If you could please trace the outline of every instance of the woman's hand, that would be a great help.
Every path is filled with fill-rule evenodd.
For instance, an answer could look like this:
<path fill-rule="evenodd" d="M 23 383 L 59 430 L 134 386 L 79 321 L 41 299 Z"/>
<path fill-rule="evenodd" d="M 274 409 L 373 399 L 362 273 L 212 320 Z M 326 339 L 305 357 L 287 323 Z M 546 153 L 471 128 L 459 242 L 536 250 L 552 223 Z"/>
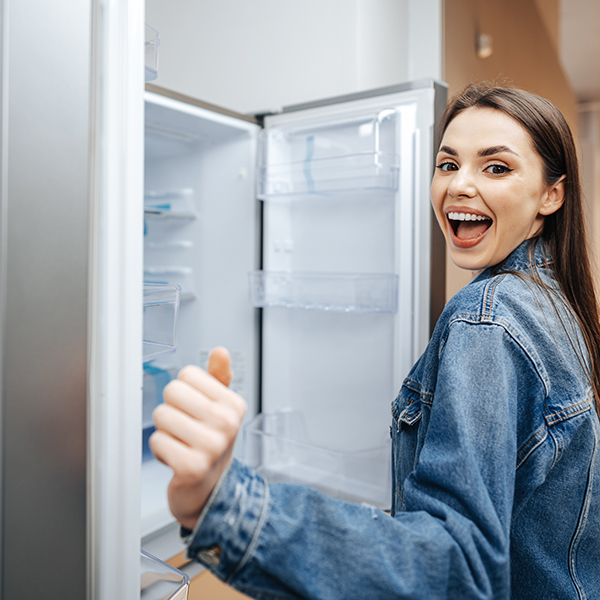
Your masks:
<path fill-rule="evenodd" d="M 157 407 L 153 414 L 156 430 L 150 438 L 150 446 L 157 459 L 172 468 L 174 473 L 168 488 L 168 498 L 171 512 L 184 527 L 193 529 L 201 511 L 224 470 L 231 461 L 233 446 L 246 410 L 246 403 L 242 398 L 227 388 L 231 380 L 231 370 L 229 354 L 224 348 L 216 348 L 211 353 L 208 365 L 208 373 L 195 366 L 186 366 L 179 374 L 177 379 L 172 381 L 165 387 L 164 396 L 165 402 Z"/>

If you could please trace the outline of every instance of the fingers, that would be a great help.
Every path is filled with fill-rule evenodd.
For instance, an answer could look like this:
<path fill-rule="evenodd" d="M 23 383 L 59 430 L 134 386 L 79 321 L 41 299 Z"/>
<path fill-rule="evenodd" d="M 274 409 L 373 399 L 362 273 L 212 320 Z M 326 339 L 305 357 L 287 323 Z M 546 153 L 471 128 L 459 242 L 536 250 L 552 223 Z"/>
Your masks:
<path fill-rule="evenodd" d="M 245 412 L 245 402 L 241 397 L 230 390 L 219 381 L 200 368 L 192 365 L 188 365 L 181 370 L 178 376 L 178 380 L 186 383 L 200 392 L 207 398 L 220 403 L 233 409 L 237 412 L 243 415 Z M 169 384 L 166 389 L 172 384 Z"/>
<path fill-rule="evenodd" d="M 229 352 L 223 347 L 215 347 L 210 354 L 208 362 L 208 373 L 214 377 L 224 385 L 228 387 L 230 384 L 232 376 L 231 362 Z"/>
<path fill-rule="evenodd" d="M 149 437 L 149 444 L 152 451 L 157 459 L 171 468 L 177 476 L 178 479 L 183 481 L 188 480 L 193 484 L 197 479 L 201 479 L 210 468 L 208 458 L 208 456 L 203 456 L 163 431 L 157 430 Z"/>
<path fill-rule="evenodd" d="M 196 419 L 178 409 L 167 404 L 162 404 L 154 410 L 153 417 L 157 430 L 164 432 L 191 448 L 217 455 L 225 452 L 235 437 L 236 429 L 217 428 L 201 420 Z"/>

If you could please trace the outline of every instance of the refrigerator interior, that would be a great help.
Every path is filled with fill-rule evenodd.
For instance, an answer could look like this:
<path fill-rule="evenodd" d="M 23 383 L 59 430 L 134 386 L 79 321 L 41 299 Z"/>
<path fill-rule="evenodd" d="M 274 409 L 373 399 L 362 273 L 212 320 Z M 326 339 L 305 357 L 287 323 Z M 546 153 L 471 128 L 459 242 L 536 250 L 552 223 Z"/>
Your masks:
<path fill-rule="evenodd" d="M 391 488 L 390 403 L 429 335 L 429 191 L 422 186 L 430 177 L 434 116 L 434 90 L 432 85 L 393 94 L 287 112 L 267 118 L 260 142 L 257 194 L 264 203 L 263 230 L 263 268 L 250 276 L 252 304 L 263 309 L 262 348 L 262 413 L 245 427 L 245 459 L 272 481 L 291 481 L 309 484 L 332 496 L 389 508 Z"/>
<path fill-rule="evenodd" d="M 166 503 L 166 488 L 171 475 L 170 470 L 153 458 L 147 444 L 153 430 L 152 411 L 162 401 L 163 388 L 187 363 L 205 366 L 210 349 L 218 345 L 226 345 L 232 356 L 234 376 L 231 387 L 248 401 L 248 415 L 256 413 L 258 378 L 257 326 L 258 312 L 248 301 L 247 274 L 257 268 L 259 256 L 258 219 L 254 179 L 258 125 L 155 93 L 146 92 L 145 105 L 144 280 L 145 284 L 167 285 L 180 290 L 177 339 L 163 340 L 163 351 L 152 360 L 144 363 L 143 390 L 143 443 L 141 527 L 143 537 L 173 522 Z"/>

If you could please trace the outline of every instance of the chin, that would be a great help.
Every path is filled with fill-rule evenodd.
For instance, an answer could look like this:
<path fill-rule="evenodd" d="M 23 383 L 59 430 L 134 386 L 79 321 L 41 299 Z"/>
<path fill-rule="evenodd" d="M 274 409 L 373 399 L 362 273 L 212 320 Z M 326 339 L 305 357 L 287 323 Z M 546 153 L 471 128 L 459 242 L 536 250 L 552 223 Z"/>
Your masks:
<path fill-rule="evenodd" d="M 480 272 L 485 269 L 489 266 L 492 266 L 485 260 L 467 257 L 463 255 L 456 255 L 456 253 L 451 250 L 450 253 L 450 257 L 452 261 L 458 268 L 469 271 L 476 272 Z"/>

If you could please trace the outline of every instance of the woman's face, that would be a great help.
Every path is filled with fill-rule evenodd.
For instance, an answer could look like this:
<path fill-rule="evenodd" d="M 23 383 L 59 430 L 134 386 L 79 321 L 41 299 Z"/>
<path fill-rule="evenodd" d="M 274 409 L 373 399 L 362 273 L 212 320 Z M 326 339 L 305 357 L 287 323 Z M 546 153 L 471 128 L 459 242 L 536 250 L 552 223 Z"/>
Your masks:
<path fill-rule="evenodd" d="M 499 263 L 524 241 L 538 234 L 542 229 L 545 216 L 554 212 L 561 206 L 564 194 L 562 180 L 550 188 L 544 183 L 542 158 L 534 151 L 529 133 L 516 121 L 501 111 L 488 108 L 469 108 L 460 113 L 450 122 L 443 137 L 436 161 L 436 169 L 431 188 L 431 198 L 435 214 L 444 234 L 453 262 L 461 268 L 477 271 Z"/>

